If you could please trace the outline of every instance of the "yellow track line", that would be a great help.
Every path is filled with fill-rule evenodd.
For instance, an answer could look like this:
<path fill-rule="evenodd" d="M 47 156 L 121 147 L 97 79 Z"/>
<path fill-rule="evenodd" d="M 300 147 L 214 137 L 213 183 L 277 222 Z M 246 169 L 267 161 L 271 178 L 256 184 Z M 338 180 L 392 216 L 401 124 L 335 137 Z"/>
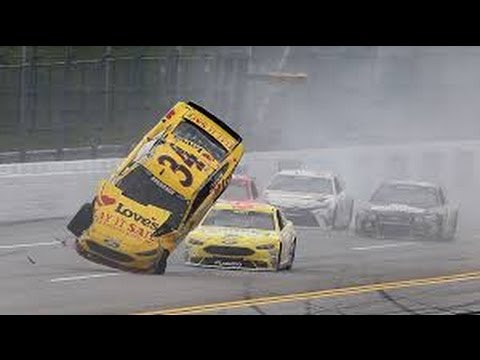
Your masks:
<path fill-rule="evenodd" d="M 254 299 L 233 301 L 170 309 L 142 312 L 137 313 L 134 315 L 186 315 L 248 307 L 255 306 L 260 306 L 291 302 L 310 300 L 332 297 L 354 295 L 384 290 L 388 290 L 412 287 L 435 285 L 463 281 L 480 280 L 480 271 L 476 272 L 464 273 L 459 274 L 428 278 L 407 280 L 357 286 L 342 288 L 317 291 L 300 293 L 277 296 L 263 297 Z"/>

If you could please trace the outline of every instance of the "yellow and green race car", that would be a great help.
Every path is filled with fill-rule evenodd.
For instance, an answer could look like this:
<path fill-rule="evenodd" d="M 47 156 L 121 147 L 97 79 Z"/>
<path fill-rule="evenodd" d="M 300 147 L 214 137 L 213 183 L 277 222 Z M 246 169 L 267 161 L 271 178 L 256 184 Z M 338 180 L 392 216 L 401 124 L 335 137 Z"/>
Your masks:
<path fill-rule="evenodd" d="M 78 253 L 91 261 L 126 270 L 154 272 L 160 274 L 165 272 L 168 257 L 191 230 L 196 227 L 207 212 L 224 191 L 244 153 L 244 149 L 241 137 L 223 122 L 206 110 L 194 103 L 180 102 L 146 135 L 108 180 L 101 182 L 93 202 L 84 205 L 66 227 L 76 236 L 76 248 Z"/>
<path fill-rule="evenodd" d="M 187 236 L 185 243 L 185 256 L 187 265 L 233 269 L 264 270 L 291 270 L 294 261 L 297 237 L 293 224 L 284 217 L 280 210 L 271 205 L 249 202 L 219 202 L 213 207 L 199 226 Z"/>

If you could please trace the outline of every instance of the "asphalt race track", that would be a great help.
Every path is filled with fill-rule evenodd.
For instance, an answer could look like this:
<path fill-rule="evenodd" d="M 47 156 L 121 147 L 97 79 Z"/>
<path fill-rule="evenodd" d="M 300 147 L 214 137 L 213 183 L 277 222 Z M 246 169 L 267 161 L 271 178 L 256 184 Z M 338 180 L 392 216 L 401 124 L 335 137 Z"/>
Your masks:
<path fill-rule="evenodd" d="M 173 255 L 165 276 L 129 274 L 91 263 L 78 256 L 73 249 L 73 239 L 65 229 L 66 219 L 0 225 L 0 314 L 324 314 L 476 314 L 480 309 L 480 230 L 460 228 L 455 242 L 445 242 L 358 238 L 349 231 L 327 233 L 313 229 L 298 229 L 298 245 L 296 262 L 292 271 L 279 273 L 228 271 L 194 268 L 183 265 L 182 247 Z"/>

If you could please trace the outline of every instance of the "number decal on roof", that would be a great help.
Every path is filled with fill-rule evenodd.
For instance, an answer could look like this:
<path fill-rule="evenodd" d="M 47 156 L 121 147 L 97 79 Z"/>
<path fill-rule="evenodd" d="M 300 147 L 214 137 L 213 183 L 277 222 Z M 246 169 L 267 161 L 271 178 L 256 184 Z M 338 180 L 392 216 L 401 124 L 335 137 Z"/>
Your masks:
<path fill-rule="evenodd" d="M 161 155 L 157 160 L 160 165 L 166 165 L 167 162 L 171 165 L 169 166 L 173 173 L 176 173 L 181 172 L 184 176 L 185 178 L 179 183 L 185 187 L 189 187 L 192 185 L 193 181 L 193 177 L 189 169 L 183 165 L 177 163 L 173 158 L 168 155 Z"/>

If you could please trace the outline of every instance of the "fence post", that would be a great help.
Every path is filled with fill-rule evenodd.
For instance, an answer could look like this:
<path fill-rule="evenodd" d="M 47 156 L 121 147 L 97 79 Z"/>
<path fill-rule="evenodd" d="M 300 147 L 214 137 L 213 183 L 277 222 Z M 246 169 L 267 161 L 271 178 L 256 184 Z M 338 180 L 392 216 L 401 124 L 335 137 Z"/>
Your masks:
<path fill-rule="evenodd" d="M 19 111 L 18 134 L 21 140 L 20 151 L 20 161 L 23 162 L 26 160 L 26 145 L 27 141 L 26 136 L 26 86 L 25 81 L 26 77 L 27 55 L 27 47 L 22 45 L 21 54 L 21 62 L 19 78 L 19 88 L 20 92 L 19 103 Z"/>
<path fill-rule="evenodd" d="M 111 61 L 113 61 L 111 53 L 112 47 L 110 46 L 106 46 L 105 55 L 104 54 L 105 62 L 105 86 L 104 90 L 105 108 L 105 119 L 104 124 L 110 123 L 111 119 Z"/>
<path fill-rule="evenodd" d="M 179 57 L 179 53 L 178 49 L 174 49 L 168 56 L 167 63 L 167 92 L 170 102 L 174 102 L 178 101 L 179 93 L 178 79 Z"/>

